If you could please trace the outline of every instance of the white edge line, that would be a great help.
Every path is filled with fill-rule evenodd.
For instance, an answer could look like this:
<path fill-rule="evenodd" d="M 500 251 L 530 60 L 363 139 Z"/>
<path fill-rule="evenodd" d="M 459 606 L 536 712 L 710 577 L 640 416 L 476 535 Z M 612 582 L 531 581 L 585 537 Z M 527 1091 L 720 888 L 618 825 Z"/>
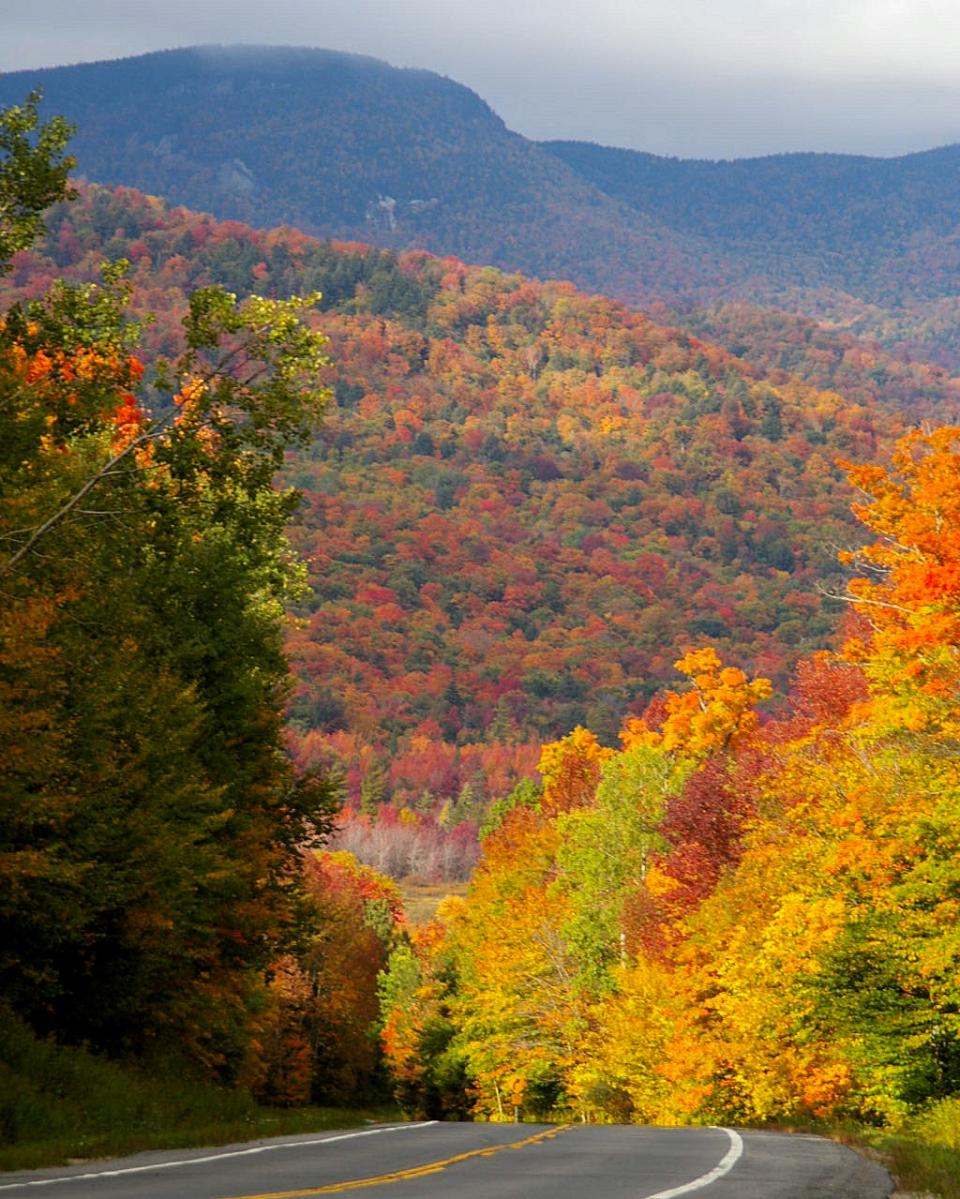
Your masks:
<path fill-rule="evenodd" d="M 157 1162 L 145 1165 L 93 1172 L 72 1174 L 48 1178 L 27 1180 L 0 1185 L 0 1191 L 54 1185 L 60 1183 L 94 1179 L 149 1172 L 222 1160 L 236 1157 L 252 1155 L 284 1149 L 325 1144 L 386 1133 L 417 1130 L 434 1125 L 437 1120 L 346 1133 L 323 1138 L 267 1144 L 215 1154 Z"/>
<path fill-rule="evenodd" d="M 673 1188 L 659 1191 L 654 1194 L 645 1197 L 645 1199 L 672 1199 L 705 1188 L 728 1173 L 742 1156 L 744 1149 L 743 1141 L 739 1134 L 731 1129 L 722 1128 L 717 1130 L 726 1133 L 730 1141 L 730 1147 L 719 1163 L 710 1171 L 686 1184 Z"/>

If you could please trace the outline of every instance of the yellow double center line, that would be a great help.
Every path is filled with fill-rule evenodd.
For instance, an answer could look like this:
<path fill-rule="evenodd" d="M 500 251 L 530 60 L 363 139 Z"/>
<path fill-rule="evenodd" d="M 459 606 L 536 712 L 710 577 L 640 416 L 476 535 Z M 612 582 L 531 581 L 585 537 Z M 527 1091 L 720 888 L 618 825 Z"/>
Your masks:
<path fill-rule="evenodd" d="M 450 1166 L 478 1157 L 489 1157 L 506 1149 L 521 1149 L 554 1137 L 568 1129 L 570 1125 L 561 1125 L 519 1141 L 472 1150 L 443 1159 L 407 1169 L 349 1181 L 333 1183 L 318 1187 L 233 1197 L 233 1199 L 302 1199 L 306 1197 L 341 1193 L 358 1189 L 415 1179 L 438 1173 Z"/>

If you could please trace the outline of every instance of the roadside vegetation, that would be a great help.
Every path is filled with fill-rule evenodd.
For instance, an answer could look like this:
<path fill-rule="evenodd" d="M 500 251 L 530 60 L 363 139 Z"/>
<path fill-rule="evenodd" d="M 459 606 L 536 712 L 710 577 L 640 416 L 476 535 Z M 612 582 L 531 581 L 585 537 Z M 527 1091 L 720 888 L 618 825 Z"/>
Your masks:
<path fill-rule="evenodd" d="M 345 855 L 323 854 L 339 799 L 337 783 L 324 773 L 296 771 L 284 750 L 283 709 L 290 678 L 282 644 L 284 604 L 303 591 L 302 570 L 283 533 L 300 495 L 273 483 L 288 447 L 308 443 L 329 395 L 318 381 L 327 340 L 303 324 L 316 300 L 273 301 L 208 287 L 193 291 L 175 355 L 163 363 L 138 358 L 141 325 L 129 319 L 127 265 L 116 261 L 97 284 L 44 283 L 29 300 L 5 294 L 0 314 L 0 759 L 0 1146 L 4 1168 L 323 1127 L 364 1118 L 345 1109 L 385 1093 L 375 1033 L 377 979 L 401 914 L 389 884 Z M 39 123 L 36 95 L 0 114 L 0 275 L 36 239 L 50 201 L 69 199 L 66 122 Z"/>
<path fill-rule="evenodd" d="M 391 1107 L 360 1109 L 308 1106 L 284 1109 L 257 1104 L 247 1092 L 198 1078 L 191 1064 L 170 1058 L 132 1063 L 112 1062 L 82 1049 L 59 1046 L 51 1040 L 41 1040 L 7 1011 L 0 1020 L 0 1170 L 21 1170 L 149 1150 L 220 1144 L 257 1138 L 355 1126 L 370 1120 L 390 1120 L 398 1114 Z"/>
<path fill-rule="evenodd" d="M 914 1194 L 935 1196 L 939 1199 L 960 1199 L 960 1099 L 953 1097 L 936 1104 L 916 1116 L 896 1132 L 873 1130 L 864 1135 L 864 1140 L 880 1154 L 896 1180 L 900 1191 Z"/>

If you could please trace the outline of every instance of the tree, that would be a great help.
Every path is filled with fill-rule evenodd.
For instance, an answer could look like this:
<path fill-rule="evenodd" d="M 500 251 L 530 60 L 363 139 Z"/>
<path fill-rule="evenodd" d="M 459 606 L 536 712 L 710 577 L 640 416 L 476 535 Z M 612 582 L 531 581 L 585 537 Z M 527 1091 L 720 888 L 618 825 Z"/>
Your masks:
<path fill-rule="evenodd" d="M 382 805 L 389 800 L 389 775 L 383 764 L 375 759 L 368 767 L 363 777 L 360 794 L 360 813 L 375 820 Z"/>
<path fill-rule="evenodd" d="M 652 856 L 665 845 L 660 830 L 667 798 L 681 785 L 685 771 L 659 748 L 638 744 L 603 762 L 601 778 L 592 805 L 560 814 L 557 819 L 559 837 L 557 886 L 567 895 L 572 914 L 563 932 L 578 966 L 576 984 L 594 996 L 613 988 L 613 970 L 627 961 L 628 951 L 623 912 L 630 895 L 642 888 Z"/>
<path fill-rule="evenodd" d="M 30 93 L 23 105 L 0 111 L 0 269 L 5 269 L 12 254 L 31 245 L 42 229 L 42 214 L 52 203 L 71 194 L 67 184 L 68 174 L 75 164 L 73 159 L 63 153 L 73 129 L 62 117 L 55 117 L 41 125 L 38 114 L 41 92 Z"/>
<path fill-rule="evenodd" d="M 297 953 L 285 955 L 272 966 L 271 1003 L 258 1038 L 264 1048 L 264 1062 L 255 1088 L 260 1097 L 275 1103 L 291 1104 L 311 1101 L 332 1104 L 354 1104 L 379 1098 L 382 1083 L 376 1029 L 378 1022 L 378 978 L 398 940 L 404 923 L 401 899 L 394 883 L 345 853 L 316 852 L 305 855 L 304 868 L 309 927 Z"/>
<path fill-rule="evenodd" d="M 956 655 L 960 634 L 960 427 L 944 427 L 927 433 L 916 431 L 898 441 L 890 471 L 881 466 L 848 464 L 851 482 L 858 487 L 866 500 L 853 509 L 879 539 L 858 552 L 842 555 L 846 563 L 864 567 L 869 573 L 851 580 L 848 595 L 866 621 L 870 637 L 851 639 L 846 654 L 853 661 L 863 660 L 879 706 L 881 694 L 893 725 L 954 738 L 960 729 L 956 716 L 957 682 Z"/>
<path fill-rule="evenodd" d="M 288 675 L 281 640 L 282 603 L 302 586 L 302 575 L 282 532 L 298 496 L 272 485 L 286 446 L 306 440 L 327 398 L 315 376 L 324 359 L 324 341 L 298 319 L 316 300 L 276 302 L 206 288 L 192 296 L 180 357 L 147 374 L 133 351 L 139 328 L 125 319 L 123 267 L 113 267 L 101 286 L 55 284 L 43 298 L 9 307 L 0 320 L 0 727 L 10 768 L 0 782 L 0 987 L 11 1002 L 41 1030 L 110 1050 L 139 1052 L 161 1042 L 230 1077 L 242 1071 L 267 965 L 296 932 L 299 852 L 327 832 L 336 795 L 323 778 L 295 778 L 283 753 L 281 711 Z M 24 243 L 44 201 L 64 192 L 63 125 L 44 127 L 33 150 L 26 143 L 36 121 L 32 102 L 0 119 L 7 247 Z"/>

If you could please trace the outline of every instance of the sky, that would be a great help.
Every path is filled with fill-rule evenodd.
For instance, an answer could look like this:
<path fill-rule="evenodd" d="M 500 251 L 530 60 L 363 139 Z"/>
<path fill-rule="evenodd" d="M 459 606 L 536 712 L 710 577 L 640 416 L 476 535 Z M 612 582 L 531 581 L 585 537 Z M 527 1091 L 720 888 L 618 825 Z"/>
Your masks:
<path fill-rule="evenodd" d="M 530 137 L 582 139 L 683 157 L 727 158 L 803 150 L 895 155 L 960 140 L 960 0 L 228 0 L 0 0 L 0 71 L 117 57 L 174 46 L 237 42 L 318 46 L 373 55 L 399 66 L 417 66 L 443 73 L 477 91 L 512 128 Z"/>

